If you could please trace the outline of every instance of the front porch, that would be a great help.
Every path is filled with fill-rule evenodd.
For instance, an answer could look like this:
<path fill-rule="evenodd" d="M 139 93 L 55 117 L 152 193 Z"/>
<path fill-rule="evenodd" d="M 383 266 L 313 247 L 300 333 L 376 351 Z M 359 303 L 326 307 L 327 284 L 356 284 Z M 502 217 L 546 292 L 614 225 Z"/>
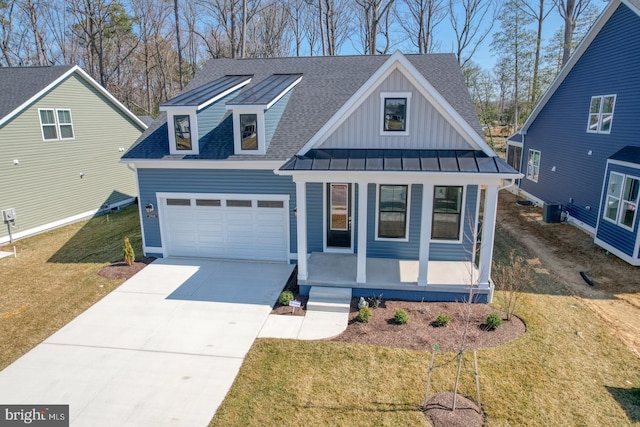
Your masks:
<path fill-rule="evenodd" d="M 309 257 L 307 262 L 308 272 L 307 280 L 298 282 L 304 295 L 313 286 L 352 288 L 354 297 L 362 296 L 367 297 L 377 296 L 381 293 L 387 298 L 407 299 L 431 301 L 460 301 L 467 297 L 470 283 L 474 285 L 474 298 L 481 302 L 490 302 L 493 294 L 493 286 L 492 282 L 479 283 L 480 273 L 477 267 L 470 262 L 452 261 L 429 261 L 426 286 L 418 285 L 419 261 L 382 258 L 366 258 L 366 283 L 357 283 L 357 254 L 324 253 L 314 252 Z"/>

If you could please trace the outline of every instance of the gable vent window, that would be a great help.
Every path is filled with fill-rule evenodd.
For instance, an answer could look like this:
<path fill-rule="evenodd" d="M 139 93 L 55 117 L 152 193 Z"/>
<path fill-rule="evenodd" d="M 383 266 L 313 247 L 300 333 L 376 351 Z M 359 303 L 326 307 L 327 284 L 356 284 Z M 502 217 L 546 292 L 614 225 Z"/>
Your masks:
<path fill-rule="evenodd" d="M 607 95 L 603 96 L 592 96 L 589 111 L 589 119 L 587 132 L 592 133 L 602 133 L 607 134 L 611 132 L 614 111 L 616 98 L 616 95 Z"/>
<path fill-rule="evenodd" d="M 174 121 L 175 141 L 177 150 L 192 150 L 192 141 L 191 134 L 190 115 L 174 115 Z"/>
<path fill-rule="evenodd" d="M 65 140 L 74 138 L 74 132 L 71 111 L 68 109 L 40 109 L 39 112 L 42 134 L 43 140 Z"/>

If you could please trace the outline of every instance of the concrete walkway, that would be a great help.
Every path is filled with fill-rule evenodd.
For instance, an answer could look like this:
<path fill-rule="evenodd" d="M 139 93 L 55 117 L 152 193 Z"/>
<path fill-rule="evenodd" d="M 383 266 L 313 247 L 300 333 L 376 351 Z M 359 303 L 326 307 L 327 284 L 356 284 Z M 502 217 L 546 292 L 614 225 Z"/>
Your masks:
<path fill-rule="evenodd" d="M 236 377 L 245 355 L 264 326 L 273 304 L 295 266 L 286 264 L 196 260 L 158 259 L 0 373 L 0 404 L 69 404 L 71 426 L 207 426 Z"/>

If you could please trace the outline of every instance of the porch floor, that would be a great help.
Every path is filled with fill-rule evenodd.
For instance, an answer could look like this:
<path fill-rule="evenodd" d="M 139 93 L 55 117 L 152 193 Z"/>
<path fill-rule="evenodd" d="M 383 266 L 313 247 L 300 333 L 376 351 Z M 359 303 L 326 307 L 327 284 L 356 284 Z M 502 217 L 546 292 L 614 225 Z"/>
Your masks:
<path fill-rule="evenodd" d="M 308 259 L 308 270 L 307 285 L 319 285 L 341 287 L 408 290 L 454 290 L 458 291 L 462 288 L 466 288 L 472 283 L 476 283 L 479 275 L 477 267 L 473 266 L 468 262 L 442 261 L 429 261 L 427 279 L 427 286 L 417 286 L 418 268 L 418 261 L 380 258 L 367 258 L 366 265 L 366 283 L 360 284 L 356 283 L 357 254 L 325 253 L 312 253 Z M 488 284 L 481 284 L 476 287 L 482 289 L 489 289 Z"/>

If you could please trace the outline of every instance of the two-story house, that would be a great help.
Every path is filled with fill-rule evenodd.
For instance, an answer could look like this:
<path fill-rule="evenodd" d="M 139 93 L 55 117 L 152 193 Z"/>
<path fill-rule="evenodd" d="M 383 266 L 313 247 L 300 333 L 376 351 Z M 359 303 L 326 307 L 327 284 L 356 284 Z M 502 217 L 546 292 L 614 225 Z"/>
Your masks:
<path fill-rule="evenodd" d="M 472 284 L 480 301 L 490 300 L 494 289 L 490 277 L 498 190 L 522 176 L 498 157 L 486 143 L 455 56 L 447 54 L 407 55 L 397 52 L 392 55 L 371 56 L 252 59 L 216 59 L 207 64 L 182 94 L 160 105 L 163 113 L 121 159 L 136 168 L 139 189 L 145 254 L 163 257 L 194 257 L 240 259 L 297 263 L 299 284 L 303 294 L 315 285 L 352 288 L 352 296 L 369 296 L 383 292 L 386 298 L 409 298 L 419 300 L 462 300 Z"/>
<path fill-rule="evenodd" d="M 632 265 L 640 266 L 640 217 L 637 213 L 640 187 L 640 146 L 636 126 L 640 111 L 640 0 L 612 0 L 607 6 L 528 118 L 520 131 L 508 139 L 508 162 L 519 168 L 525 176 L 518 185 L 524 195 L 540 204 L 560 204 L 568 216 L 569 221 L 594 235 L 594 242 Z"/>
<path fill-rule="evenodd" d="M 92 78 L 77 66 L 52 66 L 48 67 L 0 67 L 0 205 L 0 243 L 37 233 L 133 202 L 136 195 L 135 175 L 118 161 L 129 146 L 147 128 L 142 122 Z"/>

